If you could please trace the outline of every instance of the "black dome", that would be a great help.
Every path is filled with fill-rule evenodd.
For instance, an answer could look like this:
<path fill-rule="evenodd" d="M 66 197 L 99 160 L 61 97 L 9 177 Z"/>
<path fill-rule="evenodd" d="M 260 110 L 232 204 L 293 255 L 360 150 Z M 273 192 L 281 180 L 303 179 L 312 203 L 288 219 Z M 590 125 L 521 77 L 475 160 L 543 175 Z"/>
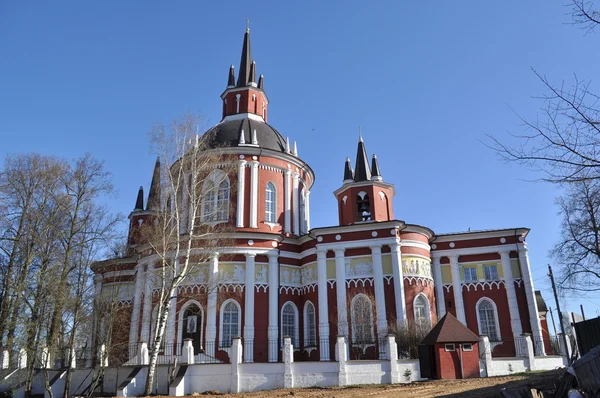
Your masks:
<path fill-rule="evenodd" d="M 239 146 L 240 136 L 242 130 L 244 130 L 244 138 L 245 144 L 252 144 L 252 132 L 256 129 L 256 136 L 259 147 L 282 152 L 286 151 L 286 142 L 279 132 L 266 123 L 245 118 L 237 120 L 226 120 L 214 126 L 205 133 L 204 137 L 207 141 L 209 147 L 214 148 L 231 147 L 235 147 Z"/>

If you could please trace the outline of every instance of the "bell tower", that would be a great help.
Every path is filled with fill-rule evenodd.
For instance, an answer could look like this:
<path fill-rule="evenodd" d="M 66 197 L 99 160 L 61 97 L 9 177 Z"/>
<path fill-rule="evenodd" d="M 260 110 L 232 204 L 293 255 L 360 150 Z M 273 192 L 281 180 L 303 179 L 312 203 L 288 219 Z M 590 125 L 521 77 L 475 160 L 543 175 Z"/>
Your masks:
<path fill-rule="evenodd" d="M 338 203 L 339 225 L 347 225 L 361 223 L 389 221 L 394 219 L 392 199 L 395 194 L 394 186 L 383 181 L 376 155 L 373 155 L 371 165 L 369 165 L 366 149 L 361 135 L 358 144 L 355 168 L 352 169 L 350 158 L 346 158 L 343 185 L 334 192 Z"/>

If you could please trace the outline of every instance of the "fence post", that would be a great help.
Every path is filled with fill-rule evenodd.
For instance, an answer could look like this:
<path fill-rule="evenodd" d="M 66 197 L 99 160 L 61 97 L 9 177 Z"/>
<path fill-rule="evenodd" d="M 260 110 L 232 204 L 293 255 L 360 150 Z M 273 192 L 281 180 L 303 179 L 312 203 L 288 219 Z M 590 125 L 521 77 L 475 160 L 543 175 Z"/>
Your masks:
<path fill-rule="evenodd" d="M 51 363 L 51 356 L 48 347 L 43 347 L 42 349 L 41 360 L 42 364 L 41 368 L 48 369 L 52 368 Z"/>
<path fill-rule="evenodd" d="M 18 367 L 19 369 L 23 369 L 27 367 L 27 351 L 23 348 L 21 348 L 19 352 L 18 363 Z"/>
<path fill-rule="evenodd" d="M 486 370 L 486 376 L 489 377 L 494 376 L 494 372 L 492 358 L 491 347 L 488 336 L 484 335 L 480 335 L 479 348 L 479 352 L 481 361 L 483 361 L 484 367 Z"/>
<path fill-rule="evenodd" d="M 9 365 L 9 351 L 7 350 L 3 350 L 1 354 L 0 367 L 0 369 L 8 369 Z"/>
<path fill-rule="evenodd" d="M 291 341 L 291 337 L 285 335 L 284 339 L 284 343 L 283 356 L 285 366 L 284 367 L 284 388 L 293 388 L 293 375 L 292 371 L 293 355 L 293 346 Z"/>
<path fill-rule="evenodd" d="M 232 369 L 231 372 L 230 388 L 232 393 L 240 393 L 239 377 L 240 365 L 242 362 L 242 356 L 243 352 L 241 340 L 241 337 L 234 337 L 232 340 L 231 351 L 231 355 L 230 360 Z"/>
<path fill-rule="evenodd" d="M 148 365 L 149 363 L 149 355 L 148 346 L 146 342 L 141 342 L 139 343 L 138 354 L 138 364 L 141 365 Z"/>
<path fill-rule="evenodd" d="M 524 338 L 526 346 L 528 360 L 529 362 L 529 370 L 532 371 L 536 370 L 535 361 L 535 355 L 533 343 L 531 334 L 526 333 L 522 335 Z"/>
<path fill-rule="evenodd" d="M 98 355 L 100 363 L 100 367 L 108 367 L 108 357 L 106 348 L 105 344 L 102 344 L 100 347 Z"/>
<path fill-rule="evenodd" d="M 183 363 L 192 364 L 194 363 L 194 354 L 195 356 L 194 348 L 192 343 L 192 339 L 183 339 L 182 360 Z"/>
<path fill-rule="evenodd" d="M 337 338 L 335 350 L 336 350 L 336 358 L 338 361 L 338 386 L 344 386 L 348 385 L 347 374 L 346 370 L 347 352 L 347 346 L 345 336 L 341 335 L 338 335 Z"/>
<path fill-rule="evenodd" d="M 398 361 L 397 343 L 396 343 L 394 335 L 387 335 L 388 343 L 387 341 L 388 354 L 388 358 L 390 362 L 391 370 L 391 384 L 395 384 L 400 383 L 400 375 Z"/>

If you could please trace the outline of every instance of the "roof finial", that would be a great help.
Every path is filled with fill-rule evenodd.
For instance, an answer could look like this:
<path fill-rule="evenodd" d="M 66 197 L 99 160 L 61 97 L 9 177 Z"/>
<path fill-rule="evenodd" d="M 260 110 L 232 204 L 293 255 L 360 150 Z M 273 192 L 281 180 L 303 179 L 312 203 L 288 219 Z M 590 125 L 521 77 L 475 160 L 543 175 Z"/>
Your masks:
<path fill-rule="evenodd" d="M 359 132 L 359 142 L 363 142 L 361 127 L 360 125 L 358 126 Z"/>
<path fill-rule="evenodd" d="M 249 26 L 250 24 L 249 20 L 250 19 L 246 18 L 246 32 L 249 32 L 250 30 Z"/>

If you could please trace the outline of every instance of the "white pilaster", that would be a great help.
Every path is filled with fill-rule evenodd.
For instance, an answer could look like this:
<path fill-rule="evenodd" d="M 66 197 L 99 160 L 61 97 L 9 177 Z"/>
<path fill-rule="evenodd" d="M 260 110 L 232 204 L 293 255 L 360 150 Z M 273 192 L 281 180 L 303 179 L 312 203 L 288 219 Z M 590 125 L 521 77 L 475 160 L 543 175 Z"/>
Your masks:
<path fill-rule="evenodd" d="M 216 337 L 216 320 L 218 288 L 218 254 L 211 257 L 209 264 L 209 282 L 208 286 L 207 309 L 206 340 L 207 345 L 206 350 L 209 355 L 214 356 L 215 352 Z"/>
<path fill-rule="evenodd" d="M 458 255 L 452 255 L 447 257 L 449 257 L 452 277 L 452 281 L 457 319 L 466 325 L 466 321 L 463 298 L 462 290 L 462 286 L 459 269 L 458 259 Z"/>
<path fill-rule="evenodd" d="M 258 171 L 259 161 L 251 161 L 251 180 L 250 211 L 250 228 L 257 228 L 258 206 Z"/>
<path fill-rule="evenodd" d="M 309 201 L 310 196 L 310 192 L 307 188 L 306 190 L 305 209 L 306 230 L 306 232 L 310 231 L 310 199 Z"/>
<path fill-rule="evenodd" d="M 129 341 L 129 345 L 135 345 L 138 343 L 138 339 L 139 325 L 140 315 L 141 299 L 143 291 L 144 275 L 144 268 L 142 264 L 137 264 L 135 268 L 136 272 L 135 277 L 136 278 L 135 285 L 135 289 L 133 305 L 133 310 L 131 320 Z"/>
<path fill-rule="evenodd" d="M 276 251 L 268 252 L 268 275 L 269 293 L 268 298 L 269 302 L 268 337 L 268 362 L 277 362 L 278 358 L 278 347 L 277 343 L 278 337 L 278 281 L 279 273 L 278 254 Z"/>
<path fill-rule="evenodd" d="M 537 303 L 535 296 L 533 281 L 532 279 L 528 254 L 528 249 L 524 243 L 519 245 L 519 251 L 518 251 L 521 267 L 522 278 L 524 285 L 527 301 L 530 316 L 530 320 L 534 341 L 534 345 L 539 356 L 540 355 L 546 355 L 543 341 L 542 330 L 539 318 Z"/>
<path fill-rule="evenodd" d="M 181 207 L 183 210 L 183 218 L 179 224 L 179 234 L 185 234 L 189 229 L 192 224 L 192 220 L 191 219 L 193 211 L 191 210 L 192 204 L 190 198 L 190 180 L 190 173 L 184 173 L 184 180 L 183 193 L 181 199 Z M 197 210 L 200 211 L 200 209 Z"/>
<path fill-rule="evenodd" d="M 348 330 L 347 309 L 346 283 L 345 272 L 345 260 L 344 253 L 345 249 L 335 249 L 336 279 L 337 304 L 338 320 L 338 335 L 348 336 L 349 332 Z"/>
<path fill-rule="evenodd" d="M 284 196 L 285 194 L 284 201 L 284 232 L 291 233 L 291 196 L 292 198 L 291 189 L 291 170 L 287 169 L 285 172 L 284 181 Z"/>
<path fill-rule="evenodd" d="M 245 176 L 246 160 L 240 160 L 238 164 L 238 181 L 237 204 L 237 215 L 236 219 L 237 221 L 236 226 L 242 228 L 240 227 L 244 227 L 244 208 L 245 186 Z"/>
<path fill-rule="evenodd" d="M 245 290 L 245 309 L 244 313 L 245 315 L 244 338 L 244 356 L 245 362 L 253 362 L 253 355 L 254 351 L 253 347 L 254 339 L 254 322 L 255 276 L 255 253 L 246 254 L 246 268 L 245 273 L 246 277 Z"/>
<path fill-rule="evenodd" d="M 522 333 L 522 329 L 514 284 L 514 280 L 512 270 L 509 253 L 507 250 L 499 253 L 501 257 L 501 261 L 504 275 L 506 293 L 507 293 L 508 306 L 513 336 L 518 339 Z"/>
<path fill-rule="evenodd" d="M 396 321 L 397 325 L 403 324 L 406 325 L 407 318 L 406 317 L 406 308 L 403 275 L 401 253 L 399 243 L 394 243 L 389 245 L 390 247 L 393 272 L 393 281 L 396 310 Z"/>
<path fill-rule="evenodd" d="M 370 247 L 372 254 L 373 269 L 376 307 L 378 335 L 382 338 L 387 335 L 387 320 L 385 300 L 382 259 L 381 252 L 381 245 L 375 245 Z"/>
<path fill-rule="evenodd" d="M 141 334 L 141 341 L 149 343 L 150 335 L 151 320 L 152 304 L 152 296 L 154 284 L 154 267 L 149 263 L 146 267 L 145 285 L 143 305 L 142 323 Z"/>
<path fill-rule="evenodd" d="M 299 195 L 299 173 L 293 173 L 293 187 L 292 191 L 293 199 L 293 209 L 292 211 L 294 219 L 293 224 L 293 230 L 295 235 L 298 236 L 300 235 L 300 221 L 299 202 L 300 198 Z"/>
<path fill-rule="evenodd" d="M 441 268 L 440 257 L 438 256 L 432 256 L 432 265 L 434 273 L 434 279 L 436 296 L 437 310 L 438 320 L 442 318 L 446 313 L 445 300 L 444 293 L 443 280 Z"/>
<path fill-rule="evenodd" d="M 318 284 L 318 305 L 319 327 L 319 339 L 320 361 L 329 361 L 330 357 L 330 353 L 329 336 L 330 332 L 329 325 L 328 300 L 327 291 L 328 291 L 327 282 L 327 273 L 326 250 L 317 248 L 317 262 Z"/>

